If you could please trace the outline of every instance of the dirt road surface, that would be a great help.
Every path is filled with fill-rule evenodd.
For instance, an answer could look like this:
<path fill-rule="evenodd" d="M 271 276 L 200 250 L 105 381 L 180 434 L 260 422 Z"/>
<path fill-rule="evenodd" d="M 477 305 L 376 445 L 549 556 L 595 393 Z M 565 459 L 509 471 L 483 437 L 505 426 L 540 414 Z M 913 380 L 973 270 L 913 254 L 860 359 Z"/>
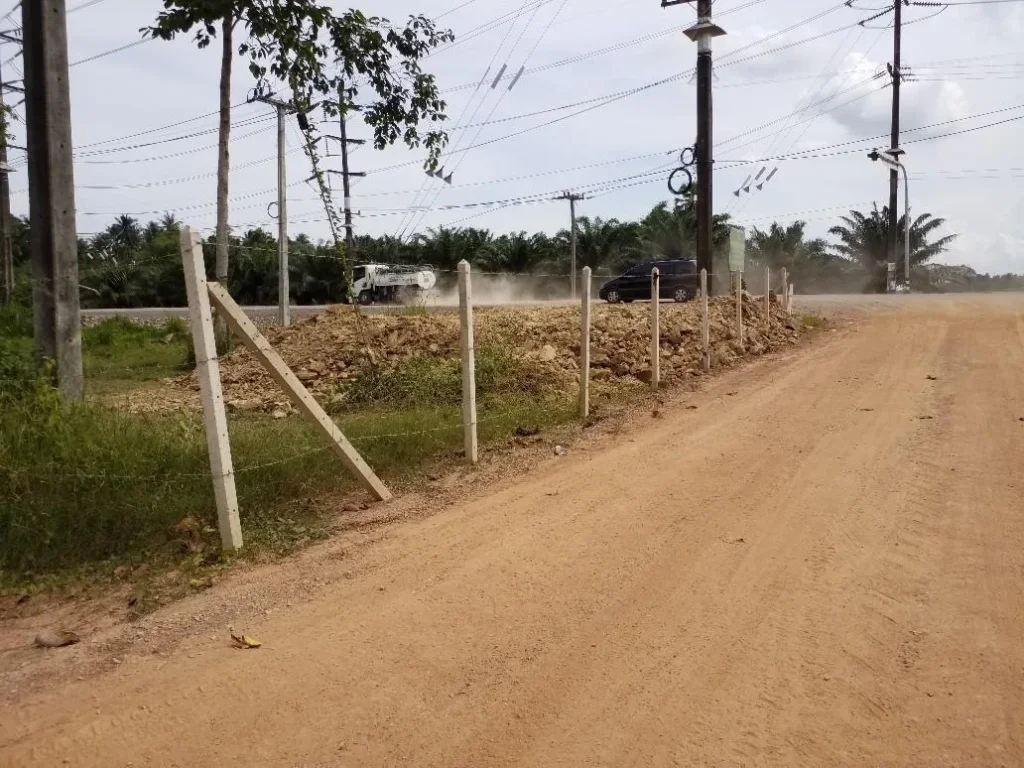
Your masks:
<path fill-rule="evenodd" d="M 0 712 L 0 764 L 10 766 L 749 766 L 1024 766 L 1024 297 L 941 297 L 885 308 L 791 356 L 727 374 L 661 417 L 594 443 L 433 516 L 391 527 L 381 541 L 353 555 L 342 578 L 243 627 L 266 643 L 260 650 L 238 651 L 205 633 L 164 654 L 128 648 L 105 673 L 24 694 Z"/>

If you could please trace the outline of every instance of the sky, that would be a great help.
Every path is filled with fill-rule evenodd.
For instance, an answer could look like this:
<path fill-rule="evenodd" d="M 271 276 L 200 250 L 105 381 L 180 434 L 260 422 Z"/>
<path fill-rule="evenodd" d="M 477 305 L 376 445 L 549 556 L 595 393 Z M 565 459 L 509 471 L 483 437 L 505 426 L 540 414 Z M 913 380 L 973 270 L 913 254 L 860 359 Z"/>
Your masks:
<path fill-rule="evenodd" d="M 401 24 L 411 11 L 429 16 L 454 32 L 457 43 L 425 59 L 423 68 L 436 76 L 446 102 L 451 142 L 441 164 L 454 175 L 450 186 L 424 175 L 424 149 L 359 147 L 351 156 L 352 169 L 368 173 L 352 188 L 358 233 L 410 236 L 441 226 L 477 226 L 499 232 L 555 232 L 568 226 L 569 204 L 552 199 L 566 189 L 584 193 L 578 214 L 625 220 L 640 218 L 660 201 L 671 199 L 665 183 L 682 147 L 695 142 L 696 84 L 690 77 L 697 49 L 681 32 L 696 20 L 692 4 L 663 9 L 656 0 L 426 0 L 376 0 L 359 9 Z M 747 228 L 804 220 L 810 236 L 825 236 L 843 213 L 888 202 L 887 169 L 867 158 L 868 150 L 888 145 L 891 99 L 884 68 L 892 56 L 892 30 L 883 27 L 891 16 L 861 25 L 885 0 L 858 0 L 851 6 L 831 0 L 714 0 L 714 19 L 728 33 L 714 41 L 714 208 Z M 1024 18 L 1024 0 L 951 4 L 947 9 L 909 5 L 904 11 L 902 123 L 913 215 L 926 212 L 947 220 L 943 232 L 959 236 L 940 261 L 991 273 L 1024 272 Z M 68 0 L 77 217 L 80 234 L 101 231 L 123 212 L 145 221 L 170 212 L 188 225 L 213 231 L 219 51 L 197 49 L 191 39 L 140 42 L 139 30 L 158 15 L 160 0 Z M 277 229 L 267 207 L 276 199 L 276 134 L 272 108 L 244 102 L 254 82 L 240 64 L 232 84 L 231 223 L 239 232 L 253 226 Z M 325 238 L 329 232 L 294 125 L 288 125 L 289 232 Z M 14 153 L 13 213 L 27 214 L 23 161 Z M 22 74 L 15 45 L 0 46 L 5 80 Z M 748 176 L 777 169 L 763 189 L 734 195 Z M 349 123 L 349 137 L 370 138 L 357 117 Z M 527 197 L 529 204 L 478 205 Z M 492 80 L 503 64 L 509 73 L 492 89 Z M 524 65 L 527 70 L 510 90 L 511 75 Z M 332 155 L 324 164 L 340 170 L 340 158 Z M 20 11 L 3 22 L 20 25 Z"/>

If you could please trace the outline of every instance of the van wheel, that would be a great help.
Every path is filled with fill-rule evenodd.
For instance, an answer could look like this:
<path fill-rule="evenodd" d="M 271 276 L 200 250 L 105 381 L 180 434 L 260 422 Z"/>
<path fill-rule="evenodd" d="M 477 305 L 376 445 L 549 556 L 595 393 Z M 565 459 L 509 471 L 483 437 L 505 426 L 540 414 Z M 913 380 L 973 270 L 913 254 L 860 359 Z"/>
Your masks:
<path fill-rule="evenodd" d="M 606 296 L 606 301 L 610 304 L 615 304 L 620 302 L 621 298 L 617 290 L 609 290 Z"/>
<path fill-rule="evenodd" d="M 372 291 L 368 290 L 364 290 L 359 293 L 358 300 L 359 304 L 366 306 L 373 303 L 373 296 Z"/>
<path fill-rule="evenodd" d="M 682 288 L 677 288 L 674 292 L 673 297 L 675 302 L 680 303 L 688 301 L 690 297 L 686 289 Z"/>

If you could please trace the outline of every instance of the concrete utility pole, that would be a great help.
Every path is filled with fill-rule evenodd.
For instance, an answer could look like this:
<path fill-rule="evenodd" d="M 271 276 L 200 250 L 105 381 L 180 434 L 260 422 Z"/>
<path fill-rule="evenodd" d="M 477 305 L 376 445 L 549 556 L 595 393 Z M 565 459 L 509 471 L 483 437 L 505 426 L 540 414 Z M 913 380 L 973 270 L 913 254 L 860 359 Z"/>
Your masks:
<path fill-rule="evenodd" d="M 698 49 L 696 74 L 697 78 L 697 195 L 696 204 L 697 226 L 697 259 L 699 268 L 707 270 L 708 278 L 708 291 L 713 293 L 713 156 L 712 39 L 727 33 L 712 22 L 712 0 L 697 0 L 697 23 L 684 32 L 690 40 L 697 43 Z M 662 0 L 662 8 L 678 5 L 692 0 Z"/>
<path fill-rule="evenodd" d="M 6 112 L 4 97 L 5 84 L 3 80 L 2 68 L 0 71 L 0 113 L 3 117 L 3 125 L 4 129 L 0 135 L 0 257 L 2 261 L 5 303 L 9 303 L 13 300 L 14 283 L 12 241 L 10 211 L 10 185 L 9 181 L 10 167 L 8 163 L 8 144 L 9 118 Z"/>
<path fill-rule="evenodd" d="M 562 200 L 568 200 L 570 204 L 571 226 L 570 232 L 571 248 L 570 258 L 571 262 L 570 269 L 570 284 L 571 298 L 575 299 L 577 295 L 577 280 L 576 276 L 577 258 L 577 233 L 575 203 L 586 199 L 586 195 L 581 193 L 577 194 L 566 191 L 555 199 Z"/>
<path fill-rule="evenodd" d="M 348 150 L 349 144 L 365 144 L 364 140 L 349 139 L 347 135 L 346 116 L 342 109 L 339 113 L 339 123 L 342 164 L 342 170 L 344 201 L 344 215 L 346 234 L 346 246 L 349 256 L 349 263 L 351 263 L 351 256 L 354 251 L 354 241 L 352 221 L 352 206 L 350 177 L 354 176 L 361 177 L 365 176 L 365 172 L 351 172 L 349 167 Z"/>
<path fill-rule="evenodd" d="M 298 111 L 294 105 L 271 97 L 258 95 L 249 99 L 250 104 L 255 101 L 265 103 L 275 107 L 277 115 L 278 191 L 277 209 L 278 229 L 279 312 L 278 317 L 279 325 L 290 326 L 290 290 L 289 267 L 286 163 L 285 129 L 287 115 Z"/>
<path fill-rule="evenodd" d="M 898 161 L 902 152 L 900 148 L 900 90 L 902 77 L 901 66 L 901 47 L 902 7 L 904 0 L 894 0 L 894 46 L 893 63 L 889 70 L 892 80 L 891 142 L 888 154 Z M 894 167 L 890 169 L 889 182 L 888 225 L 888 262 L 897 262 L 898 232 L 897 206 L 899 177 L 898 169 Z"/>
<path fill-rule="evenodd" d="M 21 3 L 24 52 L 25 92 L 33 285 L 33 315 L 37 362 L 54 360 L 58 386 L 67 398 L 80 399 L 83 393 L 78 269 L 66 20 L 65 0 L 37 0 Z"/>

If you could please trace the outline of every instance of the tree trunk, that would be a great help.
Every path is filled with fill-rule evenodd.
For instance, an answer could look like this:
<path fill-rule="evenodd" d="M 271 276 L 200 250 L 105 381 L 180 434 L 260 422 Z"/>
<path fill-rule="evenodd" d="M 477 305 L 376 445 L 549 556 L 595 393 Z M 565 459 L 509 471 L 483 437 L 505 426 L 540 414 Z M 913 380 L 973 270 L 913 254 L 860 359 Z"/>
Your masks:
<path fill-rule="evenodd" d="M 222 24 L 222 56 L 220 82 L 219 105 L 220 116 L 218 149 L 216 206 L 217 210 L 215 276 L 218 282 L 227 290 L 228 286 L 229 251 L 229 212 L 228 205 L 230 165 L 229 158 L 229 146 L 231 126 L 231 80 L 233 56 L 233 35 L 234 21 L 233 14 L 230 13 L 224 17 Z M 224 319 L 217 317 L 216 335 L 220 341 L 219 346 L 226 350 L 228 339 L 228 331 Z"/>

